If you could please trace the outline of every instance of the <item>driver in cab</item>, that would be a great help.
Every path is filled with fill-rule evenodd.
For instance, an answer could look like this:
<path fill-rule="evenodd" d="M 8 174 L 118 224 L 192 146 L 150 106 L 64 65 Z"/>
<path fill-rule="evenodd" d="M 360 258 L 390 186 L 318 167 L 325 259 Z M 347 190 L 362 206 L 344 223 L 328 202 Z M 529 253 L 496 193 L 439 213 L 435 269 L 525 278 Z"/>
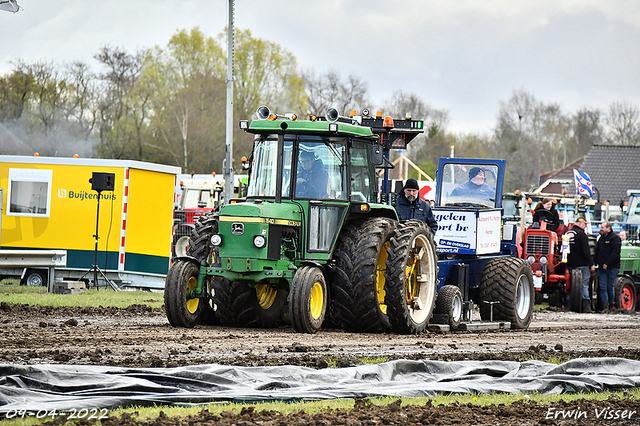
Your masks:
<path fill-rule="evenodd" d="M 485 172 L 484 167 L 472 167 L 469 172 L 467 181 L 457 186 L 450 194 L 453 197 L 458 197 L 471 198 L 491 204 L 494 204 L 495 196 L 495 189 L 489 185 L 485 183 Z"/>
<path fill-rule="evenodd" d="M 296 196 L 303 198 L 328 198 L 327 192 L 329 176 L 321 159 L 317 158 L 313 152 L 307 151 L 300 151 L 300 163 L 298 167 L 296 186 Z"/>

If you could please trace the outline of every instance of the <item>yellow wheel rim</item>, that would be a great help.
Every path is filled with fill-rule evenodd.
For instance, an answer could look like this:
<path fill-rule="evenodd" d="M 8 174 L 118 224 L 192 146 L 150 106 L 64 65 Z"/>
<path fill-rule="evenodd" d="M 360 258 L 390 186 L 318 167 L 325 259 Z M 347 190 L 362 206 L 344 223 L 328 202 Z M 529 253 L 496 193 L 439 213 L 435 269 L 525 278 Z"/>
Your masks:
<path fill-rule="evenodd" d="M 416 294 L 417 285 L 416 280 L 416 259 L 411 257 L 410 263 L 405 269 L 405 293 L 407 304 L 411 302 L 413 298 Z"/>
<path fill-rule="evenodd" d="M 408 312 L 415 322 L 420 323 L 426 320 L 431 311 L 431 307 L 436 297 L 436 289 L 435 285 L 437 276 L 437 265 L 432 244 L 425 235 L 418 235 L 411 243 L 410 255 L 405 268 L 405 293 Z"/>
<path fill-rule="evenodd" d="M 197 298 L 187 299 L 187 310 L 192 314 L 196 313 L 197 312 L 200 301 L 201 300 Z M 187 284 L 187 290 L 195 290 L 197 286 L 197 277 L 191 276 L 188 281 Z"/>
<path fill-rule="evenodd" d="M 263 309 L 269 309 L 273 304 L 276 298 L 277 294 L 277 290 L 266 284 L 258 284 L 256 287 L 256 293 L 259 304 Z"/>
<path fill-rule="evenodd" d="M 380 310 L 385 314 L 387 313 L 387 307 L 385 303 L 385 291 L 384 287 L 385 285 L 385 281 L 386 261 L 388 257 L 388 249 L 390 246 L 390 242 L 388 241 L 383 244 L 378 260 L 377 264 L 376 287 L 377 294 L 379 306 Z"/>
<path fill-rule="evenodd" d="M 322 309 L 324 305 L 324 294 L 322 286 L 320 282 L 315 282 L 311 292 L 310 307 L 311 315 L 314 320 L 319 319 L 322 313 Z"/>

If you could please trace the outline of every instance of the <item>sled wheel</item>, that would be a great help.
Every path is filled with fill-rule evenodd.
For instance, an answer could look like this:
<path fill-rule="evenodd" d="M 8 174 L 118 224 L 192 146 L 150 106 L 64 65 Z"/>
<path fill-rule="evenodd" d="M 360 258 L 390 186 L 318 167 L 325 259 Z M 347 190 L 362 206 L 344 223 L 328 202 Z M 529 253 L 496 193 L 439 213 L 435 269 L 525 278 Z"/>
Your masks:
<path fill-rule="evenodd" d="M 212 281 L 213 292 L 212 299 L 213 303 L 216 308 L 216 315 L 222 325 L 231 327 L 260 328 L 273 328 L 279 325 L 284 307 L 288 293 L 285 289 L 275 288 L 268 284 L 259 283 L 255 288 L 242 281 L 231 281 L 216 276 Z"/>
<path fill-rule="evenodd" d="M 435 314 L 444 315 L 448 315 L 448 323 L 451 330 L 457 330 L 461 321 L 463 313 L 463 303 L 462 294 L 459 288 L 453 285 L 445 285 L 437 292 L 436 305 L 434 311 Z"/>
<path fill-rule="evenodd" d="M 534 294 L 533 278 L 530 266 L 523 259 L 507 257 L 491 259 L 485 266 L 480 284 L 479 302 L 481 318 L 486 321 L 490 319 L 491 305 L 485 301 L 500 302 L 493 305 L 493 320 L 511 321 L 511 328 L 518 329 L 526 329 L 529 325 L 533 316 Z"/>
<path fill-rule="evenodd" d="M 632 280 L 625 276 L 618 276 L 614 285 L 615 295 L 615 307 L 627 313 L 630 312 L 634 312 L 636 307 L 636 299 L 635 286 Z"/>
<path fill-rule="evenodd" d="M 384 304 L 385 296 L 385 273 L 387 253 L 391 238 L 393 237 L 397 222 L 386 218 L 372 218 L 355 225 L 345 226 L 341 232 L 334 255 L 336 266 L 331 290 L 332 300 L 332 322 L 348 330 L 358 332 L 381 332 L 390 330 L 390 325 L 387 314 L 387 308 Z"/>
<path fill-rule="evenodd" d="M 187 291 L 196 289 L 199 273 L 199 269 L 193 262 L 185 261 L 176 261 L 172 265 L 166 277 L 164 295 L 164 303 L 167 317 L 171 325 L 175 327 L 193 327 L 197 324 L 206 300 L 202 301 L 198 298 L 187 299 Z"/>
<path fill-rule="evenodd" d="M 290 294 L 291 320 L 294 330 L 298 332 L 314 334 L 319 330 L 324 320 L 327 306 L 327 288 L 325 279 L 321 269 L 317 267 L 308 266 L 304 266 L 296 271 L 292 281 Z"/>
<path fill-rule="evenodd" d="M 582 312 L 582 274 L 580 270 L 575 269 L 571 271 L 570 278 L 570 288 L 571 288 L 569 296 L 569 308 L 571 311 L 579 313 Z"/>
<path fill-rule="evenodd" d="M 437 256 L 432 232 L 425 222 L 412 221 L 405 223 L 401 223 L 396 230 L 388 250 L 387 269 L 385 273 L 385 302 L 387 309 L 388 318 L 394 332 L 406 334 L 418 334 L 424 332 L 434 311 L 437 289 Z"/>

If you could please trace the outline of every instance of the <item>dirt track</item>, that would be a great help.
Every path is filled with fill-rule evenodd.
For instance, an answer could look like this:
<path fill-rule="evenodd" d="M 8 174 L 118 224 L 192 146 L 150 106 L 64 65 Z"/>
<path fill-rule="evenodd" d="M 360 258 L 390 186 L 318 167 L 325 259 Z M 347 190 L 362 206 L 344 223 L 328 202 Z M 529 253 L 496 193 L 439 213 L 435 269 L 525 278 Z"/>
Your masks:
<path fill-rule="evenodd" d="M 203 363 L 216 363 L 240 365 L 268 365 L 291 364 L 322 367 L 349 365 L 364 357 L 396 359 L 506 359 L 517 360 L 529 358 L 595 356 L 606 355 L 640 359 L 640 315 L 623 315 L 581 314 L 548 310 L 535 312 L 530 328 L 525 331 L 499 331 L 440 333 L 431 332 L 420 336 L 387 334 L 357 334 L 336 330 L 323 330 L 315 335 L 297 334 L 289 326 L 274 330 L 236 329 L 214 326 L 199 326 L 189 329 L 171 327 L 162 311 L 144 306 L 133 306 L 126 309 L 108 308 L 57 308 L 2 304 L 0 308 L 0 362 L 24 364 L 42 363 L 97 364 L 164 367 Z"/>
<path fill-rule="evenodd" d="M 137 305 L 126 309 L 108 308 L 54 308 L 0 303 L 0 363 L 28 364 L 49 363 L 165 367 L 205 363 L 216 363 L 250 366 L 292 364 L 316 367 L 339 367 L 361 363 L 362 358 L 459 360 L 464 359 L 506 359 L 510 360 L 612 356 L 640 359 L 640 314 L 624 315 L 580 314 L 550 310 L 536 311 L 531 326 L 527 331 L 500 331 L 441 333 L 432 332 L 419 336 L 406 336 L 387 334 L 355 334 L 337 330 L 324 330 L 315 335 L 296 334 L 289 326 L 274 330 L 234 329 L 215 326 L 201 326 L 191 329 L 171 328 L 162 310 Z M 376 416 L 385 424 L 406 423 L 438 424 L 444 421 L 444 410 L 425 406 L 410 414 L 405 407 L 386 407 L 380 409 L 362 403 L 359 408 L 343 416 L 333 415 L 327 424 L 344 424 L 346 420 L 360 422 L 364 411 L 369 419 Z M 496 424 L 535 424 L 545 420 L 545 407 L 519 406 L 492 410 L 459 407 L 449 413 L 463 423 Z M 254 413 L 246 413 L 233 421 L 245 420 L 252 425 L 265 421 L 265 417 Z M 137 424 L 130 420 L 119 419 L 111 424 Z M 232 424 L 232 418 L 218 418 L 219 424 Z M 293 417 L 279 420 L 291 424 L 302 420 Z M 175 419 L 164 419 L 160 424 L 175 424 Z M 622 404 L 621 408 L 629 408 L 638 401 Z M 206 412 L 198 420 L 213 419 Z M 277 415 L 272 413 L 266 418 L 276 421 Z M 639 416 L 627 424 L 638 424 Z M 308 418 L 307 423 L 316 422 Z"/>

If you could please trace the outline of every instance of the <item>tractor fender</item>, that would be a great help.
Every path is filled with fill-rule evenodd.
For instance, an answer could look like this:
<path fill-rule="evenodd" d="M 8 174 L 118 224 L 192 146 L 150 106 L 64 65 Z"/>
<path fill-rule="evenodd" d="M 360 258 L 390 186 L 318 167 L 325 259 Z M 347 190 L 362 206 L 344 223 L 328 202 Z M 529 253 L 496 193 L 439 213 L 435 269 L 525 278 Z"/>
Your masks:
<path fill-rule="evenodd" d="M 181 261 L 194 263 L 198 268 L 201 266 L 200 261 L 195 258 L 191 256 L 186 255 L 184 256 L 175 257 L 173 260 L 174 262 L 177 261 Z"/>
<path fill-rule="evenodd" d="M 321 264 L 317 262 L 310 260 L 304 260 L 302 261 L 301 262 L 301 267 L 304 266 L 309 266 L 316 267 L 320 268 L 326 275 L 326 266 L 325 264 Z"/>

